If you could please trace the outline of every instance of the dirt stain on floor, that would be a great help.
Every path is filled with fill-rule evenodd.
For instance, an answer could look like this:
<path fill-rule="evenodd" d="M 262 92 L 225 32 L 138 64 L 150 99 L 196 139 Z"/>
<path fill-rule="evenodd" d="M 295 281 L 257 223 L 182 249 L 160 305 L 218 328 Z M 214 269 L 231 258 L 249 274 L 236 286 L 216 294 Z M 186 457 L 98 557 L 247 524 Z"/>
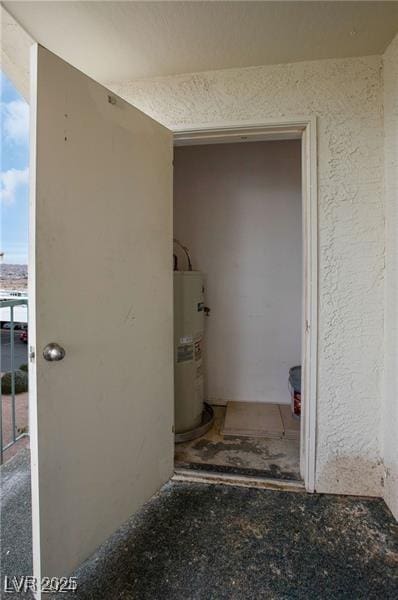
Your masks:
<path fill-rule="evenodd" d="M 223 467 L 225 472 L 231 472 L 231 468 L 236 467 L 237 473 L 243 474 L 242 469 L 248 470 L 255 475 L 262 475 L 266 477 L 299 480 L 300 476 L 299 455 L 299 441 L 288 439 L 275 439 L 244 437 L 233 437 L 223 436 L 221 432 L 226 407 L 214 407 L 215 419 L 213 427 L 202 437 L 193 441 L 176 444 L 175 453 L 176 466 L 182 466 L 186 468 L 202 469 L 206 467 L 212 471 L 222 472 Z"/>

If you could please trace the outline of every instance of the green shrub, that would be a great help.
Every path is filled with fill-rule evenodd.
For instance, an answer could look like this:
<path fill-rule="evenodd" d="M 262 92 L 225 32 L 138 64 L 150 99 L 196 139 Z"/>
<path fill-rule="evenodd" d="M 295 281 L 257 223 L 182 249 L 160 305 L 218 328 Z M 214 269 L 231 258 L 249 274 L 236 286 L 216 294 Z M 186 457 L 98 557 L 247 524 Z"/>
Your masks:
<path fill-rule="evenodd" d="M 22 364 L 21 366 L 20 364 L 19 370 L 26 372 L 28 372 L 28 365 L 26 364 Z"/>
<path fill-rule="evenodd" d="M 28 391 L 28 375 L 25 371 L 19 370 L 15 370 L 15 393 L 17 394 Z M 1 381 L 1 388 L 2 394 L 8 395 L 11 394 L 11 387 L 12 381 L 11 372 L 7 372 L 2 376 Z"/>

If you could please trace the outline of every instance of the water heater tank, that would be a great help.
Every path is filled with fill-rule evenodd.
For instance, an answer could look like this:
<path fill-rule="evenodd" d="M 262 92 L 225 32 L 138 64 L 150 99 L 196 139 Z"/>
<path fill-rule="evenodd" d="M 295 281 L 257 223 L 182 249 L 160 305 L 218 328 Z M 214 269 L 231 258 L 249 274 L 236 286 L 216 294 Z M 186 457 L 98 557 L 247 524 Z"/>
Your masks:
<path fill-rule="evenodd" d="M 174 354 L 175 358 L 174 365 L 175 413 L 175 430 L 177 434 L 189 431 L 201 425 L 204 397 L 203 356 L 204 310 L 204 296 L 203 275 L 197 271 L 174 271 Z"/>

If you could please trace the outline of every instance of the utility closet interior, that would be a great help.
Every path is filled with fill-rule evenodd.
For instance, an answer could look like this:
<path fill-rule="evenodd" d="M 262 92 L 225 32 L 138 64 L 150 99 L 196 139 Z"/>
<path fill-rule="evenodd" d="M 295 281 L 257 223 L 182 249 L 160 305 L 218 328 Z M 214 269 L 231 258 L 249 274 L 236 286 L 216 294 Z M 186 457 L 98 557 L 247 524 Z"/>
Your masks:
<path fill-rule="evenodd" d="M 300 450 L 302 299 L 303 292 L 302 239 L 301 139 L 230 142 L 175 146 L 174 152 L 174 317 L 176 469 L 184 469 L 300 481 Z"/>

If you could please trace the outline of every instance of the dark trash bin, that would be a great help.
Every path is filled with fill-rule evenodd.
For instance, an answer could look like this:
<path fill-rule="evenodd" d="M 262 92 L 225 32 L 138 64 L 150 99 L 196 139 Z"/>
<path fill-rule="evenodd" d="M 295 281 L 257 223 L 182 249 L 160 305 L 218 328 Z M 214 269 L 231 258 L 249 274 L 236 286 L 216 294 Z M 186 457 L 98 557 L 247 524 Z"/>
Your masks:
<path fill-rule="evenodd" d="M 293 367 L 289 369 L 289 385 L 291 392 L 291 408 L 293 416 L 300 419 L 301 413 L 301 365 Z"/>

